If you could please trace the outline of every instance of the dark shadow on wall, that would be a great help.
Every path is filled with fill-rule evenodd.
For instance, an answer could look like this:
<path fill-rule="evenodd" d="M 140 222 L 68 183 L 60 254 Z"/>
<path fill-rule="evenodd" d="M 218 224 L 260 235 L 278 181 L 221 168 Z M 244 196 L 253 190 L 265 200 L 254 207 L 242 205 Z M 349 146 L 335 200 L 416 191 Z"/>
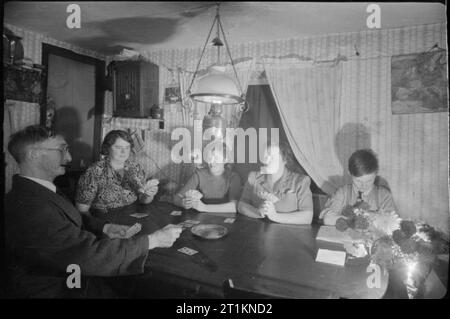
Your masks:
<path fill-rule="evenodd" d="M 134 17 L 128 17 L 126 18 L 117 18 L 99 22 L 89 22 L 85 23 L 85 27 L 101 30 L 104 35 L 98 36 L 73 38 L 73 43 L 81 47 L 87 48 L 91 50 L 105 54 L 111 54 L 117 46 L 122 44 L 132 48 L 134 44 L 143 44 L 148 45 L 153 44 L 162 43 L 174 35 L 179 27 L 182 19 L 180 18 L 166 18 Z"/>
<path fill-rule="evenodd" d="M 371 149 L 371 136 L 368 128 L 360 123 L 346 123 L 337 133 L 334 141 L 335 153 L 343 169 L 341 175 L 330 176 L 329 180 L 333 185 L 341 186 L 351 182 L 351 177 L 348 170 L 348 160 L 354 151 L 361 149 Z M 390 189 L 386 180 L 382 177 L 378 176 L 375 182 L 378 185 L 386 187 Z"/>
<path fill-rule="evenodd" d="M 55 118 L 55 130 L 61 134 L 66 140 L 69 146 L 72 158 L 72 162 L 70 164 L 70 168 L 79 169 L 81 159 L 83 159 L 86 166 L 90 165 L 93 160 L 93 147 L 87 143 L 79 140 L 81 136 L 81 120 L 79 114 L 75 108 L 71 106 L 63 106 L 65 107 L 57 108 Z"/>

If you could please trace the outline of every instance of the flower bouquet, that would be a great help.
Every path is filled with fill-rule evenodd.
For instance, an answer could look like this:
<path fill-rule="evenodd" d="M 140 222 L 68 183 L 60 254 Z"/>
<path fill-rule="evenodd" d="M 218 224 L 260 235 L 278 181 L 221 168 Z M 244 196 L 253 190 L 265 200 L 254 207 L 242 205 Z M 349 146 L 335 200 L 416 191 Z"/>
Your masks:
<path fill-rule="evenodd" d="M 382 211 L 371 211 L 366 203 L 362 202 L 355 205 L 346 207 L 342 212 L 342 217 L 337 220 L 336 229 L 340 231 L 356 231 L 361 237 L 357 240 L 343 245 L 352 260 L 366 260 L 387 270 L 395 270 L 400 273 L 407 289 L 409 299 L 417 296 L 420 288 L 431 270 L 438 254 L 448 254 L 448 237 L 427 224 L 410 220 L 403 220 L 394 212 Z"/>

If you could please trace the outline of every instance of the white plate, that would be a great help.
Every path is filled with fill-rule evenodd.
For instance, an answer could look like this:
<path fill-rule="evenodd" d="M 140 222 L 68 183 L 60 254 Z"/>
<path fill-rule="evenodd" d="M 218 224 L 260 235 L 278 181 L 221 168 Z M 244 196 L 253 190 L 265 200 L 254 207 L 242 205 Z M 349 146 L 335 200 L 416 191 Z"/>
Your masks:
<path fill-rule="evenodd" d="M 191 231 L 194 235 L 207 239 L 218 239 L 224 236 L 228 233 L 228 229 L 225 227 L 221 225 L 213 224 L 199 224 L 201 225 L 192 226 Z"/>

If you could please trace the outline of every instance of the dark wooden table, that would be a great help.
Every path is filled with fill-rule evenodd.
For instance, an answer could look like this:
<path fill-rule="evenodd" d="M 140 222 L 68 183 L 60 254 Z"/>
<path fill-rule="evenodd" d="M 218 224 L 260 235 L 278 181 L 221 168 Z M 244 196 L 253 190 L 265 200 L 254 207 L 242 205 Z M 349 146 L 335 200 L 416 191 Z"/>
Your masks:
<path fill-rule="evenodd" d="M 319 248 L 343 250 L 342 245 L 326 243 L 315 239 L 319 226 L 303 226 L 278 224 L 267 220 L 253 219 L 237 214 L 219 214 L 199 213 L 195 211 L 183 211 L 182 216 L 171 216 L 171 211 L 181 209 L 163 202 L 144 206 L 131 206 L 109 214 L 109 219 L 115 223 L 131 225 L 137 222 L 142 224 L 144 233 L 150 233 L 170 223 L 177 224 L 188 219 L 198 220 L 202 223 L 223 225 L 228 228 L 228 233 L 225 237 L 215 240 L 202 239 L 192 234 L 187 228 L 171 248 L 158 248 L 150 251 L 146 264 L 145 274 L 133 277 L 140 296 L 146 297 L 145 288 L 170 286 L 173 294 L 165 297 L 194 297 L 224 298 L 223 286 L 224 280 L 231 279 L 236 288 L 274 297 L 291 298 L 381 298 L 385 293 L 388 282 L 388 274 L 380 272 L 379 286 L 371 289 L 366 282 L 373 273 L 367 271 L 367 266 L 337 266 L 314 261 Z M 182 247 L 187 247 L 197 250 L 198 254 L 188 256 L 176 250 Z M 137 219 L 128 215 L 138 211 L 150 213 L 147 218 Z M 234 224 L 224 223 L 225 218 L 236 217 Z"/>

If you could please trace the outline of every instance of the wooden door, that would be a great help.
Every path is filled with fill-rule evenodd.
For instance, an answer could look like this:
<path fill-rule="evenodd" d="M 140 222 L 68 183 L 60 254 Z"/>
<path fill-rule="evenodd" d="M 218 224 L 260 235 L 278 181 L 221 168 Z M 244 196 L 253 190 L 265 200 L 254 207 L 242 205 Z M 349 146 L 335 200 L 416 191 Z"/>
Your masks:
<path fill-rule="evenodd" d="M 97 59 L 78 54 L 68 50 L 49 45 L 43 44 L 42 60 L 47 69 L 46 78 L 44 82 L 44 97 L 51 97 L 56 104 L 55 129 L 65 137 L 70 147 L 72 158 L 71 168 L 77 170 L 83 166 L 87 166 L 99 158 L 99 153 L 101 133 L 101 119 L 103 111 L 104 93 L 101 83 L 104 78 L 105 62 Z M 45 103 L 42 103 L 41 123 L 45 113 Z"/>
<path fill-rule="evenodd" d="M 72 167 L 79 168 L 82 160 L 86 164 L 92 163 L 93 159 L 94 131 L 95 86 L 95 66 L 83 63 L 67 58 L 50 54 L 49 59 L 48 72 L 47 93 L 55 102 L 56 106 L 55 129 L 63 134 L 70 146 L 72 158 Z"/>

